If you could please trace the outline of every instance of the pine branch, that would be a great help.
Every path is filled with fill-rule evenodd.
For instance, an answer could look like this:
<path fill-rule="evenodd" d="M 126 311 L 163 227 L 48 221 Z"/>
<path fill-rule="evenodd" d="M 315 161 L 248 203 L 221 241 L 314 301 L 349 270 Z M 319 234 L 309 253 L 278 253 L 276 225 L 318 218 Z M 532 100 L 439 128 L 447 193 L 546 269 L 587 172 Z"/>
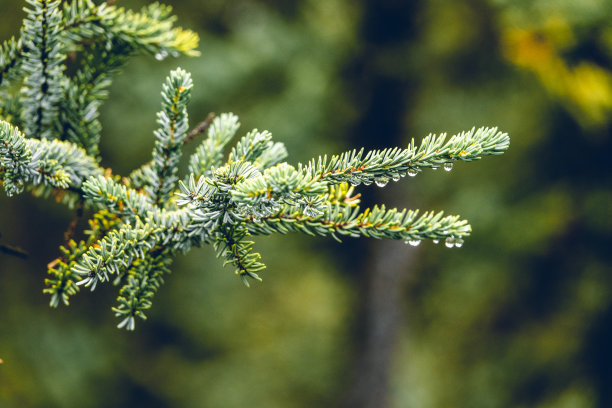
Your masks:
<path fill-rule="evenodd" d="M 24 58 L 22 62 L 22 69 L 26 75 L 22 92 L 24 109 L 22 115 L 25 132 L 29 137 L 35 137 L 43 139 L 54 139 L 57 135 L 57 130 L 54 126 L 62 96 L 61 84 L 63 80 L 63 63 L 65 56 L 61 51 L 59 40 L 59 35 L 62 25 L 62 12 L 59 7 L 60 1 L 38 0 L 26 0 L 33 8 L 25 10 L 27 14 L 22 31 L 22 39 L 24 46 Z"/>
<path fill-rule="evenodd" d="M 112 275 L 118 276 L 137 259 L 144 259 L 146 254 L 156 245 L 156 230 L 151 225 L 144 223 L 137 217 L 134 225 L 128 224 L 123 224 L 120 229 L 111 231 L 104 237 L 88 248 L 81 258 L 70 270 L 84 278 L 76 284 L 83 285 L 94 290 L 99 282 L 109 281 Z"/>
<path fill-rule="evenodd" d="M 282 143 L 274 143 L 272 140 L 272 135 L 266 131 L 260 132 L 255 129 L 239 140 L 236 145 L 231 151 L 227 162 L 240 161 L 252 162 L 257 167 L 262 170 L 272 166 L 280 162 L 285 159 L 287 155 L 287 151 Z"/>
<path fill-rule="evenodd" d="M 180 68 L 171 72 L 163 87 L 162 96 L 162 110 L 158 114 L 159 129 L 154 133 L 157 139 L 153 153 L 153 158 L 150 170 L 144 175 L 150 180 L 145 189 L 152 201 L 157 205 L 165 206 L 168 201 L 170 194 L 177 186 L 178 178 L 177 174 L 179 161 L 182 153 L 181 149 L 188 130 L 187 104 L 190 98 L 192 86 L 191 76 Z"/>
<path fill-rule="evenodd" d="M 30 184 L 34 186 L 42 184 L 53 188 L 71 189 L 79 193 L 82 182 L 89 177 L 103 174 L 103 169 L 98 166 L 94 159 L 88 156 L 84 150 L 68 142 L 27 139 L 17 129 L 6 122 L 0 120 L 0 176 L 8 196 L 22 192 L 25 184 Z"/>
<path fill-rule="evenodd" d="M 425 212 L 419 217 L 419 210 L 399 210 L 395 209 L 387 210 L 384 205 L 378 206 L 359 212 L 359 207 L 347 209 L 337 205 L 331 207 L 322 215 L 315 218 L 303 215 L 300 211 L 284 211 L 277 214 L 265 217 L 248 225 L 248 229 L 254 234 L 268 235 L 277 232 L 281 233 L 300 232 L 310 235 L 331 236 L 339 241 L 339 235 L 357 238 L 362 236 L 379 239 L 402 240 L 415 246 L 423 239 L 431 239 L 435 241 L 446 239 L 448 244 L 462 244 L 462 239 L 470 234 L 471 228 L 466 220 L 461 220 L 459 216 L 443 216 L 443 212 Z"/>
<path fill-rule="evenodd" d="M 136 49 L 140 49 L 155 54 L 157 59 L 163 59 L 170 55 L 177 56 L 181 54 L 189 56 L 196 56 L 200 54 L 196 49 L 198 45 L 199 38 L 194 32 L 173 26 L 176 18 L 171 15 L 172 7 L 157 3 L 153 3 L 143 8 L 138 13 L 122 8 L 117 8 L 113 6 L 106 6 L 100 12 L 102 25 L 106 27 L 112 35 L 134 45 Z"/>
<path fill-rule="evenodd" d="M 63 15 L 63 22 L 56 27 L 62 41 L 58 44 L 62 47 L 61 51 L 65 53 L 75 45 L 86 40 L 102 41 L 106 48 L 112 44 L 131 44 L 134 49 L 143 50 L 162 59 L 169 55 L 176 56 L 180 54 L 192 56 L 197 56 L 198 36 L 194 32 L 173 26 L 175 19 L 171 14 L 171 7 L 154 3 L 146 7 L 139 13 L 115 7 L 110 3 L 95 5 L 91 0 L 76 0 L 64 3 L 59 15 Z M 18 41 L 13 38 L 0 44 L 0 87 L 8 81 L 21 79 L 25 72 L 19 71 L 20 62 L 30 49 L 28 44 L 24 45 L 21 37 Z M 22 32 L 22 37 L 28 37 L 27 33 L 32 34 L 32 24 L 37 19 L 35 15 Z M 44 3 L 33 0 L 28 1 L 35 9 L 28 12 L 42 12 L 40 5 Z M 50 5 L 60 3 L 51 1 Z"/>
<path fill-rule="evenodd" d="M 469 161 L 502 153 L 509 147 L 509 137 L 495 128 L 474 129 L 451 137 L 430 135 L 417 147 L 413 139 L 407 148 L 351 151 L 338 155 L 320 157 L 296 168 L 285 162 L 287 154 L 284 144 L 273 141 L 270 132 L 254 130 L 245 134 L 224 159 L 224 150 L 240 126 L 235 114 L 211 115 L 189 133 L 187 107 L 193 85 L 189 74 L 180 68 L 170 73 L 162 89 L 162 108 L 157 117 L 156 141 L 151 160 L 124 179 L 100 167 L 99 144 L 102 129 L 98 111 L 107 94 L 113 75 L 131 56 L 143 51 L 162 59 L 169 55 L 195 55 L 198 39 L 194 33 L 175 26 L 170 7 L 152 3 L 136 13 L 106 2 L 96 5 L 90 0 L 77 0 L 61 3 L 56 0 L 30 0 L 20 39 L 3 42 L 0 51 L 0 181 L 9 197 L 29 188 L 35 195 L 50 195 L 77 208 L 77 218 L 69 225 L 61 256 L 49 264 L 45 293 L 51 295 L 50 305 L 66 304 L 81 286 L 93 288 L 110 280 L 121 287 L 114 312 L 121 319 L 117 327 L 134 330 L 136 318 L 145 318 L 174 256 L 205 244 L 212 244 L 221 258 L 234 266 L 236 273 L 248 287 L 249 279 L 261 280 L 258 273 L 265 268 L 248 237 L 276 233 L 301 232 L 309 235 L 403 240 L 415 246 L 425 239 L 445 240 L 448 247 L 461 246 L 472 227 L 462 218 L 427 211 L 388 209 L 383 205 L 360 210 L 355 186 L 374 182 L 382 186 L 407 174 L 413 176 L 425 168 L 451 168 L 454 161 Z M 178 175 L 182 145 L 205 131 L 206 136 L 189 160 L 189 172 Z M 71 238 L 83 207 L 96 208 L 85 239 L 77 242 Z M 23 125 L 27 140 L 15 124 Z M 12 252 L 9 246 L 0 246 L 0 251 Z"/>
<path fill-rule="evenodd" d="M 229 263 L 233 264 L 235 268 L 235 274 L 240 277 L 245 286 L 250 287 L 247 277 L 261 282 L 262 280 L 257 273 L 267 267 L 260 262 L 261 254 L 252 251 L 253 242 L 244 240 L 249 234 L 247 229 L 243 227 L 222 227 L 218 229 L 218 236 L 215 242 L 215 247 L 219 256 L 225 258 L 224 266 Z"/>
<path fill-rule="evenodd" d="M 95 203 L 101 204 L 104 208 L 115 214 L 125 217 L 129 220 L 133 220 L 137 216 L 144 217 L 148 212 L 152 212 L 155 208 L 145 195 L 118 183 L 114 179 L 101 176 L 89 178 L 82 186 L 84 197 Z"/>
<path fill-rule="evenodd" d="M 375 181 L 380 185 L 384 185 L 390 180 L 397 181 L 405 175 L 415 176 L 424 168 L 433 168 L 444 167 L 446 171 L 452 169 L 454 161 L 470 161 L 477 160 L 486 155 L 500 155 L 509 147 L 509 138 L 507 134 L 500 131 L 496 128 L 473 129 L 453 136 L 445 143 L 446 134 L 426 136 L 417 149 L 414 138 L 406 149 L 395 148 L 369 151 L 364 157 L 364 150 L 354 150 L 338 155 L 318 157 L 318 160 L 313 159 L 306 165 L 299 165 L 299 169 L 314 180 L 323 180 L 333 183 L 349 182 L 354 185 L 365 184 L 370 184 Z"/>
<path fill-rule="evenodd" d="M 32 161 L 32 152 L 28 149 L 24 138 L 17 129 L 13 127 L 6 122 L 0 120 L 0 172 L 1 180 L 7 195 L 11 196 L 22 191 L 25 183 L 37 176 L 38 173 L 36 164 Z"/>
<path fill-rule="evenodd" d="M 266 131 L 260 132 L 256 129 L 248 133 L 237 142 L 230 152 L 228 162 L 236 162 L 241 161 L 255 163 L 264 152 L 272 147 L 272 137 L 271 133 Z"/>
<path fill-rule="evenodd" d="M 174 27 L 175 17 L 171 15 L 172 7 L 157 3 L 153 3 L 145 7 L 138 13 L 106 3 L 96 6 L 89 0 L 77 0 L 64 6 L 65 22 L 66 31 L 63 35 L 73 43 L 77 43 L 87 39 L 95 40 L 100 37 L 109 40 L 115 39 L 131 45 L 135 50 L 145 51 L 162 59 L 169 54 L 176 56 L 180 54 L 191 56 L 196 56 L 200 53 L 196 50 L 199 40 L 197 34 L 189 30 L 184 30 L 179 27 Z"/>
<path fill-rule="evenodd" d="M 165 252 L 157 255 L 147 255 L 142 261 L 138 260 L 133 263 L 127 277 L 127 281 L 119 291 L 118 306 L 113 308 L 116 317 L 122 318 L 122 320 L 117 326 L 119 329 L 124 328 L 131 331 L 135 329 L 135 318 L 138 317 L 144 320 L 147 318 L 145 311 L 151 308 L 152 304 L 152 298 L 163 282 L 163 275 L 170 273 L 169 266 L 172 260 Z"/>
<path fill-rule="evenodd" d="M 136 317 L 145 317 L 144 313 L 151 305 L 151 299 L 162 281 L 161 276 L 168 270 L 152 265 L 162 259 L 151 258 L 162 252 L 168 256 L 211 241 L 224 261 L 234 265 L 236 272 L 247 285 L 247 278 L 260 279 L 257 273 L 266 267 L 260 260 L 260 255 L 252 250 L 253 242 L 246 239 L 249 235 L 265 235 L 275 233 L 300 232 L 310 235 L 331 236 L 339 241 L 342 236 L 402 240 L 411 245 L 418 245 L 423 239 L 444 240 L 447 247 L 460 246 L 471 231 L 469 224 L 458 216 L 446 216 L 441 212 L 426 212 L 421 215 L 418 210 L 387 210 L 383 204 L 360 212 L 358 205 L 359 195 L 353 197 L 354 188 L 347 183 L 338 183 L 325 177 L 313 178 L 311 172 L 298 170 L 284 162 L 261 172 L 250 159 L 256 161 L 269 145 L 270 137 L 251 131 L 229 155 L 228 164 L 215 169 L 209 176 L 196 178 L 192 172 L 187 183 L 181 183 L 176 204 L 184 208 L 167 211 L 148 201 L 145 196 L 109 178 L 93 177 L 83 184 L 86 198 L 115 212 L 129 222 L 91 246 L 71 270 L 83 278 L 78 284 L 94 287 L 114 275 L 125 285 L 120 294 L 120 305 L 113 310 L 123 319 L 119 326 L 130 329 L 134 327 Z M 477 132 L 466 132 L 454 145 L 462 148 L 460 158 L 472 161 L 479 154 L 494 152 L 500 145 L 496 141 Z M 446 155 L 453 151 L 439 139 L 433 150 L 431 138 L 422 144 L 419 165 L 434 163 L 443 147 Z M 475 149 L 473 140 L 480 140 L 480 146 Z M 377 156 L 375 152 L 365 157 Z"/>

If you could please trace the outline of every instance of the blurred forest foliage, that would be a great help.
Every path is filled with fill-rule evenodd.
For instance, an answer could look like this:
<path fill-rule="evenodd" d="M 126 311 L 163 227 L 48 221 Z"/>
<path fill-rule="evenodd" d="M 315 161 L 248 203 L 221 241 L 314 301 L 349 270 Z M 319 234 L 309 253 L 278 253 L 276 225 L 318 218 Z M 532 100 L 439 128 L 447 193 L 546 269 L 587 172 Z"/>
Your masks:
<path fill-rule="evenodd" d="M 609 154 L 612 149 L 612 3 L 607 0 L 431 0 L 427 1 L 369 0 L 190 0 L 170 2 L 182 25 L 200 33 L 202 57 L 191 59 L 137 57 L 117 78 L 103 112 L 102 163 L 124 175 L 149 159 L 162 80 L 178 64 L 192 73 L 195 85 L 190 111 L 192 125 L 213 112 L 231 111 L 241 116 L 242 130 L 267 129 L 287 145 L 292 164 L 322 153 L 338 153 L 353 147 L 404 145 L 431 132 L 455 132 L 475 126 L 495 125 L 510 133 L 513 145 L 506 155 L 456 167 L 450 174 L 431 171 L 385 188 L 361 187 L 367 203 L 386 202 L 399 207 L 442 209 L 465 216 L 473 225 L 473 233 L 460 250 L 426 242 L 417 249 L 400 243 L 350 240 L 338 245 L 333 240 L 292 235 L 257 240 L 267 266 L 262 284 L 246 289 L 207 247 L 178 259 L 147 320 L 133 334 L 119 331 L 107 306 L 115 292 L 103 289 L 75 297 L 70 307 L 52 311 L 42 291 L 46 263 L 55 258 L 72 213 L 59 204 L 23 195 L 13 199 L 0 198 L 0 243 L 18 245 L 32 254 L 26 261 L 0 253 L 0 407 L 306 407 L 329 406 L 374 407 L 612 407 L 612 285 L 610 239 L 612 231 L 612 177 Z M 0 0 L 0 39 L 19 33 L 23 1 Z M 120 5 L 136 9 L 147 2 L 122 0 Z"/>

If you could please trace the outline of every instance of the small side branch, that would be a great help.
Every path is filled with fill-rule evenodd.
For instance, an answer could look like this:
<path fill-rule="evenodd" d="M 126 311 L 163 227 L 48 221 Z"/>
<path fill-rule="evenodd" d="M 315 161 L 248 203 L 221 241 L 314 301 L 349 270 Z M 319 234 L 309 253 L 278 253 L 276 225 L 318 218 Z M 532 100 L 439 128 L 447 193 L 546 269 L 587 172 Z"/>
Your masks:
<path fill-rule="evenodd" d="M 0 244 L 0 252 L 17 257 L 22 259 L 26 259 L 30 256 L 29 255 L 26 251 L 17 246 L 6 245 L 4 244 Z M 1 233 L 0 236 L 1 238 Z"/>
<path fill-rule="evenodd" d="M 83 216 L 84 208 L 84 199 L 81 195 L 76 207 L 76 212 L 74 217 L 69 224 L 67 229 L 64 233 L 64 240 L 66 245 L 73 239 L 75 234 L 76 228 Z"/>
<path fill-rule="evenodd" d="M 205 120 L 201 122 L 193 129 L 188 133 L 184 140 L 184 144 L 189 142 L 201 133 L 205 133 L 208 129 L 216 116 L 216 113 L 210 112 L 207 116 Z"/>

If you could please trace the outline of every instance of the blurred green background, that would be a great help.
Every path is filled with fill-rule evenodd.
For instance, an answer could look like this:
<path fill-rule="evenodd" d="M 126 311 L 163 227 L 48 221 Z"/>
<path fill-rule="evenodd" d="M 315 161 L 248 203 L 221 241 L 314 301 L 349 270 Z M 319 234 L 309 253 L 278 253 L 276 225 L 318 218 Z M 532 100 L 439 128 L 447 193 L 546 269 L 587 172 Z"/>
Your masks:
<path fill-rule="evenodd" d="M 476 126 L 498 126 L 511 134 L 512 144 L 506 155 L 468 164 L 457 164 L 451 173 L 430 171 L 384 188 L 360 187 L 366 205 L 384 201 L 392 206 L 443 210 L 470 219 L 474 232 L 460 250 L 424 242 L 418 249 L 399 243 L 359 239 L 344 242 L 294 235 L 255 239 L 268 267 L 263 282 L 248 289 L 205 247 L 178 258 L 150 313 L 133 334 L 118 330 L 110 309 L 117 292 L 110 286 L 75 296 L 70 307 L 52 311 L 42 291 L 47 263 L 56 257 L 72 212 L 51 200 L 0 196 L 0 243 L 18 245 L 32 254 L 26 261 L 0 253 L 0 407 L 484 407 L 612 407 L 612 257 L 610 249 L 612 194 L 612 3 L 608 0 L 361 0 L 191 0 L 170 2 L 182 26 L 200 33 L 202 57 L 158 60 L 139 56 L 117 77 L 103 111 L 102 162 L 124 176 L 150 158 L 161 83 L 169 71 L 179 65 L 192 72 L 195 85 L 189 114 L 194 125 L 210 112 L 232 111 L 241 117 L 242 133 L 255 127 L 268 130 L 287 146 L 293 164 L 323 153 L 339 153 L 353 147 L 403 146 L 432 132 L 456 132 Z M 24 1 L 0 0 L 0 40 L 18 33 Z M 120 5 L 138 9 L 145 1 L 121 1 Z"/>

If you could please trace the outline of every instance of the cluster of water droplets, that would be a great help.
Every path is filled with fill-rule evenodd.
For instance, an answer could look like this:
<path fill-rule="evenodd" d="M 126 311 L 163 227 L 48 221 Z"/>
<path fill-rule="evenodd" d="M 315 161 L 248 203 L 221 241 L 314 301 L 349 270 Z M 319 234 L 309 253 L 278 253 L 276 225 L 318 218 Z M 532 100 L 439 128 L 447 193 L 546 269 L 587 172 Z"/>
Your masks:
<path fill-rule="evenodd" d="M 445 242 L 445 246 L 449 248 L 457 247 L 458 248 L 462 247 L 464 240 L 458 237 L 451 236 L 446 238 Z"/>
<path fill-rule="evenodd" d="M 368 186 L 373 183 L 380 187 L 385 187 L 391 180 L 395 182 L 400 180 L 407 175 L 411 177 L 414 177 L 421 172 L 421 169 L 414 167 L 409 167 L 405 173 L 394 173 L 389 176 L 379 176 L 373 179 L 368 177 L 350 176 L 348 180 L 349 183 L 354 186 L 358 186 L 362 184 Z M 448 171 L 452 170 L 452 162 L 444 164 L 444 169 Z M 438 168 L 438 166 L 432 167 L 434 170 Z"/>
<path fill-rule="evenodd" d="M 168 55 L 168 52 L 164 50 L 162 50 L 155 54 L 155 56 L 156 60 L 160 61 L 164 60 Z"/>
<path fill-rule="evenodd" d="M 395 182 L 399 181 L 399 180 L 406 175 L 395 173 L 389 177 L 385 176 L 380 176 L 373 179 L 365 178 L 361 178 L 357 176 L 350 177 L 348 181 L 351 185 L 355 186 L 359 186 L 361 184 L 368 186 L 373 183 L 382 188 L 386 186 L 391 180 Z"/>
<path fill-rule="evenodd" d="M 449 248 L 457 247 L 458 248 L 462 247 L 464 240 L 458 237 L 455 237 L 451 235 L 451 236 L 447 237 L 445 241 L 445 246 Z M 404 241 L 406 245 L 407 244 L 416 247 L 416 246 L 420 245 L 421 241 L 422 240 L 415 239 L 411 239 Z M 431 241 L 435 244 L 439 244 L 440 240 L 438 239 L 434 239 Z"/>
<path fill-rule="evenodd" d="M 179 56 L 180 55 L 178 51 L 174 50 L 170 51 L 170 53 L 167 52 L 169 51 L 164 50 L 160 50 L 159 52 L 155 54 L 155 58 L 159 61 L 161 61 L 168 57 L 170 55 L 175 58 Z"/>

